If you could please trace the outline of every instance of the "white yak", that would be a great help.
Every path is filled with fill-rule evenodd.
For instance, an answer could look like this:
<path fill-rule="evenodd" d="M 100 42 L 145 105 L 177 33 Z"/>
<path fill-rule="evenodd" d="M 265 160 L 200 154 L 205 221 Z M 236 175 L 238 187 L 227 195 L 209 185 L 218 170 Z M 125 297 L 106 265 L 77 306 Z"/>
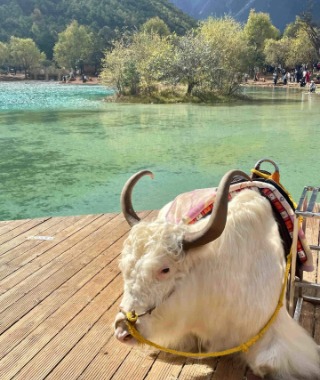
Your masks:
<path fill-rule="evenodd" d="M 242 344 L 257 334 L 270 318 L 277 306 L 284 277 L 285 265 L 284 249 L 269 201 L 256 191 L 242 190 L 228 203 L 229 184 L 236 175 L 251 180 L 245 173 L 237 170 L 228 172 L 220 182 L 213 210 L 210 216 L 191 225 L 169 223 L 165 217 L 171 203 L 164 206 L 155 220 L 150 222 L 140 221 L 132 206 L 131 195 L 134 185 L 144 175 L 153 175 L 150 171 L 144 170 L 131 177 L 124 186 L 121 197 L 122 209 L 126 219 L 132 228 L 124 244 L 120 264 L 124 282 L 124 295 L 115 322 L 115 336 L 121 343 L 136 344 L 135 340 L 128 331 L 125 313 L 134 310 L 139 316 L 136 327 L 145 338 L 163 346 L 191 352 L 208 352 L 225 350 Z M 274 322 L 264 336 L 242 355 L 256 376 L 285 380 L 304 379 L 313 380 L 320 379 L 320 356 L 319 347 L 303 328 L 293 320 L 283 306 Z"/>

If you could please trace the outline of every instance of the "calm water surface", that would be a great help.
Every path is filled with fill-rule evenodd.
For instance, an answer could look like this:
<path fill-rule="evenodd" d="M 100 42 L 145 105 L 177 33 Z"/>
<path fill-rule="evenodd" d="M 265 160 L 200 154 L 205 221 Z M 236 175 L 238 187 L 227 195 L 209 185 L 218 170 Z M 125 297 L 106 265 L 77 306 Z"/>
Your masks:
<path fill-rule="evenodd" d="M 12 83 L 0 82 L 0 220 L 59 215 L 73 215 L 119 211 L 119 194 L 124 183 L 131 174 L 143 168 L 150 168 L 155 174 L 155 179 L 145 178 L 138 184 L 134 194 L 135 209 L 157 209 L 180 192 L 196 188 L 216 186 L 224 173 L 235 167 L 248 172 L 257 160 L 263 157 L 272 158 L 279 164 L 282 182 L 297 199 L 304 185 L 320 185 L 320 157 L 319 153 L 320 127 L 319 119 L 320 95 L 310 95 L 299 90 L 276 88 L 246 90 L 256 101 L 233 105 L 206 106 L 202 105 L 128 105 L 102 102 L 111 92 L 101 86 L 62 85 L 55 83 Z"/>

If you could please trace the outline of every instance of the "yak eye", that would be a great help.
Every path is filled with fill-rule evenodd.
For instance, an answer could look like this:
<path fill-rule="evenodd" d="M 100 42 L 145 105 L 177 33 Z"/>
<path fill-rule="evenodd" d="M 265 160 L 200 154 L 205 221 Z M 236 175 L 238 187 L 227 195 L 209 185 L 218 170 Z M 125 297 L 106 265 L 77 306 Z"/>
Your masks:
<path fill-rule="evenodd" d="M 164 266 L 161 268 L 159 268 L 158 272 L 157 270 L 156 278 L 161 281 L 161 280 L 165 280 L 168 279 L 168 274 L 170 271 L 170 267 Z"/>

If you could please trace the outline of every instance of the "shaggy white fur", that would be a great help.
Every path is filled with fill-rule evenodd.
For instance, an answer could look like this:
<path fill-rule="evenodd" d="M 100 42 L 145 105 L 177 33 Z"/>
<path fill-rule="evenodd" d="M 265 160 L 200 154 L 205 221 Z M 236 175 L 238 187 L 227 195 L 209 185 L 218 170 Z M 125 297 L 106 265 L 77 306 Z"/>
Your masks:
<path fill-rule="evenodd" d="M 218 239 L 204 246 L 184 252 L 181 242 L 187 227 L 183 225 L 179 226 L 167 223 L 160 215 L 158 219 L 150 223 L 141 222 L 133 227 L 124 245 L 120 266 L 124 280 L 124 295 L 120 306 L 127 311 L 135 310 L 139 314 L 155 307 L 153 312 L 138 319 L 137 327 L 144 337 L 161 345 L 178 349 L 199 351 L 199 341 L 201 350 L 210 351 L 220 351 L 239 345 L 257 334 L 273 313 L 277 304 L 283 279 L 285 264 L 282 244 L 269 202 L 257 193 L 249 190 L 243 190 L 229 204 L 227 223 L 224 231 Z M 243 356 L 255 374 L 261 376 L 270 375 L 277 379 L 320 379 L 320 357 L 316 343 L 289 315 L 284 306 L 274 323 L 263 338 L 259 341 Z M 127 330 L 123 314 L 119 313 L 116 317 L 115 326 L 115 335 L 121 342 L 134 343 Z M 201 229 L 206 222 L 205 218 L 197 223 L 197 228 Z"/>

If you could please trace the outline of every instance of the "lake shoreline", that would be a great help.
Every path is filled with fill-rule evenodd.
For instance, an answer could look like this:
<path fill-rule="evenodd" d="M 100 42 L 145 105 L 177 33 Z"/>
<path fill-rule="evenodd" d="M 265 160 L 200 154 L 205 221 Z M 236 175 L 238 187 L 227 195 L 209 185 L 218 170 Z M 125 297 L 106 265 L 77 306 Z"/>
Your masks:
<path fill-rule="evenodd" d="M 256 86 L 260 87 L 291 88 L 299 88 L 303 90 L 308 89 L 308 85 L 304 87 L 300 87 L 300 84 L 296 82 L 289 82 L 285 86 L 281 80 L 275 86 L 271 77 L 267 77 L 260 80 L 256 81 L 252 79 L 248 79 L 248 81 L 240 84 L 241 87 Z M 103 85 L 99 77 L 93 77 L 87 76 L 90 78 L 84 83 L 80 76 L 77 76 L 73 81 L 68 80 L 67 82 L 50 80 L 48 81 L 44 80 L 40 80 L 40 82 L 48 83 L 49 82 L 56 82 L 62 84 L 87 85 Z M 8 82 L 23 81 L 32 83 L 36 81 L 39 82 L 39 80 L 25 78 L 24 74 L 0 74 L 0 82 Z"/>
<path fill-rule="evenodd" d="M 48 83 L 53 82 L 63 84 L 85 85 L 100 85 L 101 83 L 99 77 L 89 77 L 89 79 L 85 83 L 80 77 L 76 77 L 73 81 L 68 80 L 67 82 L 52 80 L 41 80 L 25 78 L 24 74 L 11 74 L 5 75 L 7 74 L 1 74 L 0 77 L 0 82 L 23 82 L 21 81 L 33 83 L 34 82 L 39 82 Z"/>

